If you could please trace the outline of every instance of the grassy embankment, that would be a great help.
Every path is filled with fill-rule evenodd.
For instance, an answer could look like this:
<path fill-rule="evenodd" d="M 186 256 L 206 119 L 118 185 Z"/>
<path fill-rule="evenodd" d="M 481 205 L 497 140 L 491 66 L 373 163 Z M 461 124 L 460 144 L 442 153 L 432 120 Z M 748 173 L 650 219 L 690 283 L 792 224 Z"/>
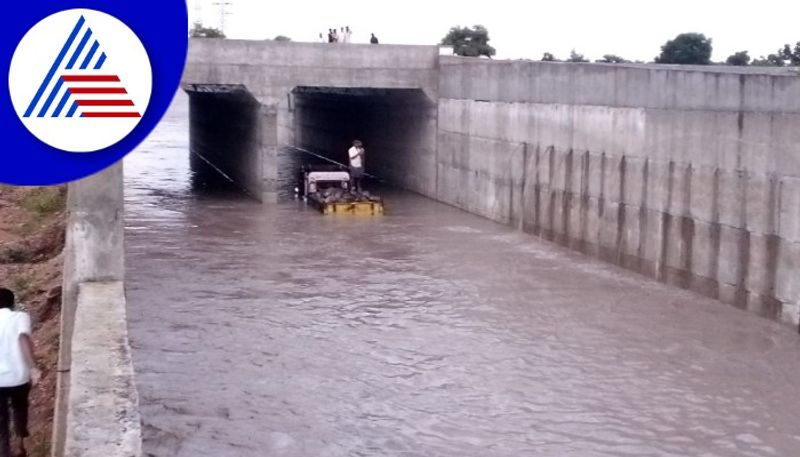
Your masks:
<path fill-rule="evenodd" d="M 30 431 L 32 435 L 28 447 L 30 457 L 44 457 L 49 455 L 57 372 L 61 294 L 62 251 L 64 244 L 65 203 L 66 187 L 21 187 L 0 185 L 0 286 L 14 290 L 22 308 L 29 312 L 32 318 L 38 363 L 43 372 L 41 383 L 31 392 Z"/>

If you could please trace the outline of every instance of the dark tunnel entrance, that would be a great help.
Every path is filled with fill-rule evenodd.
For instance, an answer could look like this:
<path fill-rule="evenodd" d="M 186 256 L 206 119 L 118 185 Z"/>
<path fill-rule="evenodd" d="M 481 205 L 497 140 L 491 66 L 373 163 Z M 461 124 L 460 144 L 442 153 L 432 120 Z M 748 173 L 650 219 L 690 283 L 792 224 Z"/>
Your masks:
<path fill-rule="evenodd" d="M 365 168 L 367 173 L 380 179 L 383 183 L 427 195 L 435 195 L 437 105 L 420 89 L 345 88 L 297 86 L 278 105 L 268 106 L 260 102 L 243 85 L 189 85 L 184 87 L 190 98 L 190 159 L 194 190 L 215 190 L 235 188 L 259 200 L 264 200 L 270 192 L 280 195 L 293 195 L 301 165 L 320 162 L 320 157 L 343 164 L 348 164 L 347 151 L 354 139 L 360 139 L 366 147 Z"/>
<path fill-rule="evenodd" d="M 263 158 L 261 141 L 260 104 L 243 85 L 193 85 L 185 88 L 190 97 L 190 162 L 193 190 L 200 192 L 243 192 L 257 199 L 261 199 L 260 191 L 262 179 L 262 168 Z"/>
<path fill-rule="evenodd" d="M 293 114 L 294 146 L 342 164 L 348 163 L 347 151 L 355 139 L 360 139 L 366 148 L 365 171 L 389 184 L 424 194 L 433 195 L 435 184 L 435 154 L 437 106 L 419 89 L 347 88 L 298 86 L 290 93 L 289 110 Z"/>

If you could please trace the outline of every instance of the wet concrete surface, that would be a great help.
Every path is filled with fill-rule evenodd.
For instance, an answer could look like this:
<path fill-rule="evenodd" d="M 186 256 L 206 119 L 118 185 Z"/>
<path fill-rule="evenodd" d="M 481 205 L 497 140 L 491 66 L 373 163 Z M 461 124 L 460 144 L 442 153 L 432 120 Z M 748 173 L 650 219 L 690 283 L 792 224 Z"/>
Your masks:
<path fill-rule="evenodd" d="M 193 189 L 188 163 L 185 97 L 181 97 L 155 134 L 126 161 L 126 250 L 129 326 L 142 409 L 145 455 L 158 456 L 789 456 L 800 455 L 800 339 L 793 329 L 573 253 L 502 226 L 409 193 L 388 192 L 386 216 L 374 219 L 324 217 L 292 200 L 263 206 L 234 192 L 218 194 Z"/>

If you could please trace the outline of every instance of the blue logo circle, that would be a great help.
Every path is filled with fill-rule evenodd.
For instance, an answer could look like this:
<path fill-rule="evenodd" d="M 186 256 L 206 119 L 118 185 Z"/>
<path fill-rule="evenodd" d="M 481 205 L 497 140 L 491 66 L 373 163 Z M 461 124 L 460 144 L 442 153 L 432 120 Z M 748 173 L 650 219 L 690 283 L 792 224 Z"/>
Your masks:
<path fill-rule="evenodd" d="M 0 125 L 4 125 L 0 152 L 0 183 L 19 185 L 53 185 L 79 179 L 100 171 L 121 159 L 147 137 L 166 111 L 180 83 L 188 47 L 188 20 L 185 0 L 138 0 L 134 2 L 117 2 L 105 0 L 64 1 L 31 0 L 15 5 L 9 17 L 14 17 L 0 31 L 0 61 L 7 77 L 1 79 L 6 90 L 0 90 Z"/>

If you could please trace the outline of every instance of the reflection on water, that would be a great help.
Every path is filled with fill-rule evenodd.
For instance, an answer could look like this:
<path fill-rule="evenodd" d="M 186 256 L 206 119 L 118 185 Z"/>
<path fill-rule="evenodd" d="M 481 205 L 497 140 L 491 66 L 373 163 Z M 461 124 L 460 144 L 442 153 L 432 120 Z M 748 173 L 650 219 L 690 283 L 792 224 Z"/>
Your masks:
<path fill-rule="evenodd" d="M 222 194 L 195 189 L 188 169 L 186 99 L 182 94 L 156 133 L 126 161 L 127 241 L 129 323 L 145 430 L 144 453 L 155 456 L 529 456 L 800 456 L 800 433 L 795 416 L 800 409 L 800 345 L 792 329 L 576 255 L 441 204 L 399 191 L 386 194 L 388 213 L 384 218 L 326 218 L 290 199 L 276 205 L 261 205 L 229 189 Z"/>

